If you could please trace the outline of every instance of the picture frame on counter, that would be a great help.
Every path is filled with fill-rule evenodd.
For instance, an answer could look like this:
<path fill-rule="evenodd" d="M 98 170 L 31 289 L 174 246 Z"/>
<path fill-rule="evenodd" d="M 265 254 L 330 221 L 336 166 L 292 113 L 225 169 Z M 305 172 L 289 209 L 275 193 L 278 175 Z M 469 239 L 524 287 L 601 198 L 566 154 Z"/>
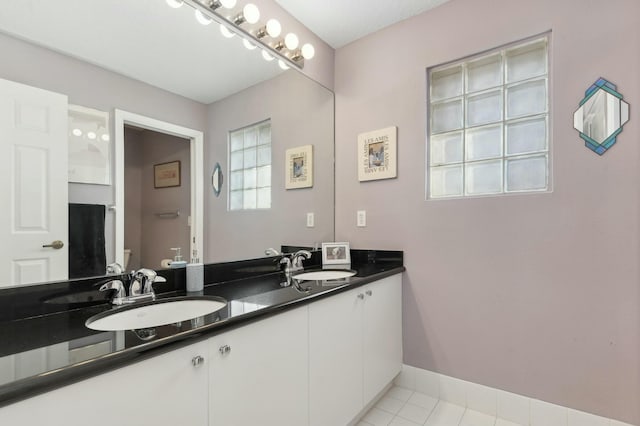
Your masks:
<path fill-rule="evenodd" d="M 351 265 L 350 246 L 348 242 L 327 242 L 322 244 L 322 261 L 323 265 Z"/>

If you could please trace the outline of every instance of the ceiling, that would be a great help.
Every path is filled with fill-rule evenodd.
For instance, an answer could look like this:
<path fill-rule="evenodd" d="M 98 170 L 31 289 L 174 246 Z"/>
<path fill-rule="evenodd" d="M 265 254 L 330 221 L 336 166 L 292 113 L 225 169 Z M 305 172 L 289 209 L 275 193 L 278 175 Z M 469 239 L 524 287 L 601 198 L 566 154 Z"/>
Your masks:
<path fill-rule="evenodd" d="M 170 8 L 164 0 L 0 0 L 0 32 L 44 46 L 51 49 L 205 104 L 209 104 L 281 73 L 276 61 L 265 62 L 257 50 L 250 51 L 242 47 L 240 38 L 226 39 L 221 35 L 217 24 L 203 26 L 196 23 L 193 10 L 186 6 L 176 9 Z M 323 1 L 295 0 L 274 0 L 335 49 L 384 27 L 422 12 L 449 0 L 403 0 L 399 1 L 363 0 L 327 0 Z"/>
<path fill-rule="evenodd" d="M 328 0 L 320 1 L 298 0 L 274 0 L 319 37 L 335 49 L 395 23 L 419 14 L 442 4 L 450 0 Z"/>

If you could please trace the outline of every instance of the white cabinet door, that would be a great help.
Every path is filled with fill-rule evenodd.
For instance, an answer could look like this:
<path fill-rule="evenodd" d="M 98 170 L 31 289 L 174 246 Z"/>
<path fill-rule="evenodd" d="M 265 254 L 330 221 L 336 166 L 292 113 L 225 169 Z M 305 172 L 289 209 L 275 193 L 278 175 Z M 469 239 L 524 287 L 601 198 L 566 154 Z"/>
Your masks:
<path fill-rule="evenodd" d="M 363 343 L 364 347 L 364 401 L 366 405 L 400 372 L 402 363 L 402 288 L 401 275 L 398 274 L 367 285 L 364 289 L 365 296 L 363 313 L 364 317 L 363 331 L 364 335 Z"/>
<path fill-rule="evenodd" d="M 209 364 L 210 374 L 209 398 L 210 402 L 210 426 L 303 426 L 308 424 L 308 308 L 304 306 L 216 336 L 209 340 L 213 361 Z"/>
<path fill-rule="evenodd" d="M 0 79 L 0 148 L 4 154 L 0 158 L 0 178 L 3 183 L 0 192 L 0 242 L 0 286 L 22 284 L 66 279 L 68 275 L 68 238 L 67 129 L 67 96 L 5 80 Z M 61 240 L 65 245 L 56 248 L 48 247 L 54 240 Z"/>
<path fill-rule="evenodd" d="M 134 364 L 8 406 L 0 409 L 0 425 L 97 426 L 132 425 L 139 426 L 174 426 L 178 425 L 207 426 L 207 390 L 208 376 L 206 367 L 208 342 L 201 342 Z M 204 357 L 205 363 L 195 367 L 191 361 L 198 356 Z"/>
<path fill-rule="evenodd" d="M 401 369 L 402 353 L 401 274 L 381 280 L 314 303 L 309 306 L 310 374 L 310 426 L 346 425 L 391 382 Z"/>
<path fill-rule="evenodd" d="M 364 288 L 358 288 L 309 304 L 309 324 L 310 344 L 309 363 L 310 393 L 309 397 L 311 426 L 345 425 L 362 410 L 363 402 L 362 383 L 363 377 L 362 354 L 362 309 L 364 301 Z"/>

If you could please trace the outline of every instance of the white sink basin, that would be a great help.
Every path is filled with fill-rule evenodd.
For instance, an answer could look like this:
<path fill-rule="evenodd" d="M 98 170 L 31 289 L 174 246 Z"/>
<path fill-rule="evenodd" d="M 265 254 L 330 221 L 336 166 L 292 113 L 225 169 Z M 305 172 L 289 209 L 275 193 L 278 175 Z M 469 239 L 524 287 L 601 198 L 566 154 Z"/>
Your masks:
<path fill-rule="evenodd" d="M 165 325 L 188 320 L 213 313 L 225 307 L 227 303 L 223 298 L 210 298 L 181 299 L 173 300 L 162 300 L 140 306 L 133 305 L 96 315 L 88 319 L 85 324 L 88 328 L 101 331 L 112 331 L 147 328 Z"/>
<path fill-rule="evenodd" d="M 293 276 L 294 279 L 303 281 L 320 280 L 335 280 L 347 278 L 355 275 L 357 271 L 349 270 L 323 270 L 317 271 L 304 272 Z"/>

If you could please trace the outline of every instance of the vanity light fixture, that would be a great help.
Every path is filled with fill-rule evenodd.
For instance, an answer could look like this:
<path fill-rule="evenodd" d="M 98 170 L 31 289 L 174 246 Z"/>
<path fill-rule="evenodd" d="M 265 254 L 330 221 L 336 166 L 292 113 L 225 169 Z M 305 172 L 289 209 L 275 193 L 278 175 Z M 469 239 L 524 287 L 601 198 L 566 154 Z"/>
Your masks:
<path fill-rule="evenodd" d="M 166 2 L 170 7 L 175 8 L 179 8 L 184 4 L 182 0 L 166 0 Z"/>
<path fill-rule="evenodd" d="M 166 0 L 171 7 L 178 7 L 177 3 L 185 3 L 195 10 L 197 19 L 202 25 L 207 25 L 214 20 L 220 24 L 220 31 L 224 37 L 230 38 L 237 34 L 242 37 L 246 48 L 252 50 L 260 46 L 263 58 L 268 61 L 278 58 L 280 67 L 287 70 L 292 66 L 302 69 L 305 61 L 314 57 L 316 51 L 311 44 L 306 43 L 299 49 L 300 41 L 297 35 L 289 32 L 284 39 L 276 40 L 282 32 L 282 26 L 278 20 L 271 18 L 264 25 L 260 25 L 260 11 L 254 3 L 246 3 L 241 9 L 236 4 L 236 0 Z M 229 10 L 228 14 L 222 13 L 221 8 Z"/>
<path fill-rule="evenodd" d="M 267 36 L 274 38 L 278 37 L 281 33 L 282 29 L 280 22 L 274 18 L 268 20 L 265 26 L 259 29 L 256 33 L 256 37 L 260 39 Z"/>
<path fill-rule="evenodd" d="M 247 39 L 243 39 L 243 45 L 249 50 L 253 50 L 257 48 L 257 46 L 253 44 Z"/>
<path fill-rule="evenodd" d="M 97 136 L 95 132 L 91 131 L 87 133 L 87 138 L 91 140 L 95 140 Z"/>
<path fill-rule="evenodd" d="M 79 128 L 75 128 L 72 130 L 72 134 L 77 137 L 78 137 L 82 136 L 83 132 Z"/>
<path fill-rule="evenodd" d="M 288 70 L 290 68 L 282 59 L 278 60 L 278 64 L 280 68 L 284 70 Z"/>
<path fill-rule="evenodd" d="M 254 24 L 258 22 L 260 18 L 260 14 L 259 10 L 256 5 L 252 4 L 253 3 L 248 3 L 243 7 L 242 12 L 237 15 L 233 20 L 234 24 L 239 26 L 245 22 L 250 24 Z"/>
<path fill-rule="evenodd" d="M 306 43 L 302 46 L 301 51 L 301 53 L 304 59 L 312 59 L 315 55 L 315 48 L 310 43 Z"/>
<path fill-rule="evenodd" d="M 299 44 L 299 40 L 296 34 L 292 33 L 288 33 L 285 37 L 284 42 L 286 48 L 292 51 L 296 49 L 297 48 Z"/>
<path fill-rule="evenodd" d="M 205 26 L 210 24 L 212 21 L 212 19 L 204 15 L 199 9 L 195 10 L 195 16 L 197 21 L 201 24 Z"/>
<path fill-rule="evenodd" d="M 231 38 L 234 37 L 235 34 L 228 29 L 224 24 L 220 24 L 220 31 L 223 36 L 227 38 Z"/>

